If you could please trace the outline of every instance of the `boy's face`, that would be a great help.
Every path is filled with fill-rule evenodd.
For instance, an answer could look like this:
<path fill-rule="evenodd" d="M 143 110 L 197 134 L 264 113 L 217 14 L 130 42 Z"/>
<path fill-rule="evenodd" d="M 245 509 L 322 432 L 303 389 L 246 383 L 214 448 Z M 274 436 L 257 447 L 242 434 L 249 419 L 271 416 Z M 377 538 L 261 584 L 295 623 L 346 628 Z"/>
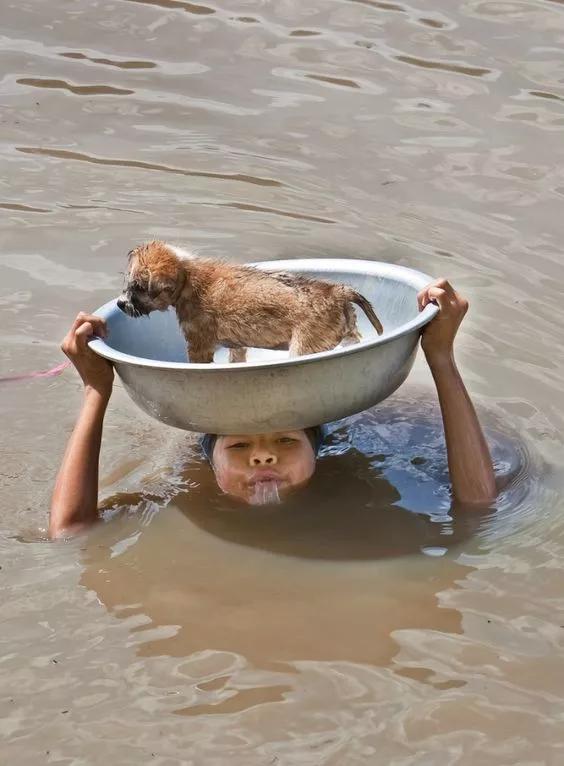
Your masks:
<path fill-rule="evenodd" d="M 263 434 L 224 436 L 218 436 L 213 453 L 213 465 L 218 485 L 224 492 L 254 505 L 279 502 L 280 496 L 305 483 L 313 475 L 316 460 L 313 446 L 304 430 Z"/>

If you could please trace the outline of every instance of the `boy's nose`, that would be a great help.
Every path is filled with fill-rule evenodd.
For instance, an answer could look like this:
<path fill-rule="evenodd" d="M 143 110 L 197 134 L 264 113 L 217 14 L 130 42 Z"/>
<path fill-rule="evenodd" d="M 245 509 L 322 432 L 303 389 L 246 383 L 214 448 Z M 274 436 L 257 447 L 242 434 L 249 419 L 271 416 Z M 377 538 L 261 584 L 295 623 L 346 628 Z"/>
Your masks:
<path fill-rule="evenodd" d="M 266 448 L 255 448 L 252 452 L 250 458 L 251 467 L 266 466 L 272 466 L 277 464 L 277 457 L 274 452 Z"/>

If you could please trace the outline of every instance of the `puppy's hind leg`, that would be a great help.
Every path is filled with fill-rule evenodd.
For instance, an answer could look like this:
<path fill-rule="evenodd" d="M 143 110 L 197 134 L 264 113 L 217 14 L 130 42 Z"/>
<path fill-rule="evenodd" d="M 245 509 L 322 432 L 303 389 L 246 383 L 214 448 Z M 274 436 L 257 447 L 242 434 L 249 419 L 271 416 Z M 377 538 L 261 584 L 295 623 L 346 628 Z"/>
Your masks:
<path fill-rule="evenodd" d="M 302 328 L 293 331 L 289 346 L 289 355 L 291 358 L 303 355 L 317 353 L 332 349 L 336 344 L 327 339 L 320 339 Z"/>
<path fill-rule="evenodd" d="M 342 338 L 341 345 L 344 347 L 355 344 L 360 342 L 361 338 L 360 334 L 358 332 L 355 334 L 350 334 L 346 335 Z"/>
<path fill-rule="evenodd" d="M 342 338 L 341 343 L 342 346 L 348 346 L 359 342 L 362 338 L 358 328 L 355 311 L 350 302 L 347 302 L 344 307 L 345 321 L 345 331 Z"/>
<path fill-rule="evenodd" d="M 237 348 L 230 348 L 229 353 L 229 363 L 242 363 L 246 362 L 247 358 L 247 349 L 244 347 Z"/>

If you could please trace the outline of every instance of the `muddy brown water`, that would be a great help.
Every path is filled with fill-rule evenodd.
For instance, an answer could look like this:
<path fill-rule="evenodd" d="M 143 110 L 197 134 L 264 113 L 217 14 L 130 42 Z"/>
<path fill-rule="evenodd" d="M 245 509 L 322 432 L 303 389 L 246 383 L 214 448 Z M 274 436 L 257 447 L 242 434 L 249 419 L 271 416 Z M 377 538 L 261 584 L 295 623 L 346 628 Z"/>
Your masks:
<path fill-rule="evenodd" d="M 284 257 L 347 256 L 385 260 L 448 276 L 472 302 L 458 339 L 458 360 L 487 427 L 503 489 L 493 512 L 468 516 L 450 508 L 443 446 L 430 376 L 421 358 L 403 389 L 374 411 L 334 426 L 312 485 L 282 508 L 241 512 L 219 496 L 189 437 L 148 420 L 116 384 L 104 436 L 101 477 L 106 522 L 83 538 L 55 545 L 43 541 L 50 489 L 82 395 L 75 375 L 3 385 L 0 391 L 0 731 L 4 763 L 309 765 L 404 764 L 562 764 L 564 709 L 564 608 L 563 395 L 564 5 L 556 0 L 378 2 L 374 0 L 191 2 L 176 0 L 50 1 L 3 3 L 0 36 L 0 296 L 2 376 L 60 363 L 58 343 L 76 312 L 95 308 L 118 293 L 126 251 L 139 241 L 158 236 L 239 262 Z"/>

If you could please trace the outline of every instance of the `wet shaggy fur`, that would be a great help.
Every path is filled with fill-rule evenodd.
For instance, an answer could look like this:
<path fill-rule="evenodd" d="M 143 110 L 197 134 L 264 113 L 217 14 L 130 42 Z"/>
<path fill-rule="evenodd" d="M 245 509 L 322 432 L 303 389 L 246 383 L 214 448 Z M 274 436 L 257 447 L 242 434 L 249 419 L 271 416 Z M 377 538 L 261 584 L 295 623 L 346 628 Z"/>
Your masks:
<path fill-rule="evenodd" d="M 229 347 L 231 362 L 245 362 L 247 346 L 271 349 L 289 349 L 291 357 L 329 350 L 341 343 L 350 344 L 360 340 L 353 303 L 361 307 L 379 334 L 384 330 L 368 301 L 350 287 L 282 272 L 265 272 L 252 267 L 230 264 L 216 260 L 196 258 L 178 248 L 159 241 L 154 241 L 137 247 L 129 253 L 129 268 L 127 286 L 117 305 L 130 316 L 140 316 L 174 307 L 187 344 L 188 360 L 194 363 L 211 363 L 217 346 Z"/>

